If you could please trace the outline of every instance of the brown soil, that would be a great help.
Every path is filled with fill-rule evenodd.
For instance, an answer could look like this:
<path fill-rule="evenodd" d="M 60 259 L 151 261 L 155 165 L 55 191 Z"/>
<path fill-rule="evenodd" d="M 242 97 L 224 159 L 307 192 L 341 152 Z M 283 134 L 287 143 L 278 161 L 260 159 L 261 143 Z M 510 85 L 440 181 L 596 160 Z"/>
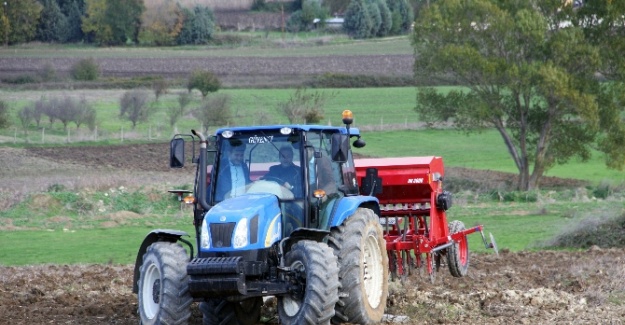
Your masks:
<path fill-rule="evenodd" d="M 427 276 L 420 276 L 418 271 L 400 281 L 392 282 L 387 313 L 395 315 L 410 315 L 409 324 L 461 323 L 478 324 L 623 324 L 625 317 L 625 249 L 604 249 L 594 248 L 587 251 L 573 252 L 550 251 L 491 254 L 472 254 L 469 275 L 463 278 L 453 278 L 444 266 L 436 275 L 434 285 Z M 137 324 L 137 298 L 131 291 L 132 265 L 37 265 L 17 267 L 0 267 L 0 324 Z M 181 177 L 180 171 L 169 170 L 167 166 L 168 144 L 147 144 L 118 147 L 38 148 L 20 149 L 0 148 L 0 181 L 4 190 L 7 183 L 17 184 L 21 177 L 36 170 L 47 182 L 58 182 L 57 178 L 48 175 L 64 171 L 63 178 L 68 179 L 85 171 L 105 171 L 108 178 L 129 174 L 146 173 L 145 186 Z M 195 305 L 191 324 L 201 324 L 201 317 Z M 476 172 L 458 170 L 457 177 L 468 177 Z M 484 172 L 488 175 L 514 179 L 514 175 Z M 75 180 L 70 182 L 76 186 L 87 186 Z M 18 162 L 26 167 L 22 169 L 15 167 Z M 268 318 L 275 315 L 267 308 Z"/>

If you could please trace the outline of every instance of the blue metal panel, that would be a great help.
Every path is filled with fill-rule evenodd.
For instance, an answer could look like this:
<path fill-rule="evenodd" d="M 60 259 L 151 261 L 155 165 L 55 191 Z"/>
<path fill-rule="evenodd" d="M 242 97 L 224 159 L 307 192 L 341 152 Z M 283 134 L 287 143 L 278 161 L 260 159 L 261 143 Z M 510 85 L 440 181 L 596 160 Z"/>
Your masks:
<path fill-rule="evenodd" d="M 366 203 L 372 203 L 377 206 L 379 203 L 378 199 L 372 196 L 349 196 L 343 198 L 340 200 L 330 221 L 330 227 L 337 226 L 343 223 L 344 220 L 350 216 L 355 212 L 357 208 Z"/>
<path fill-rule="evenodd" d="M 253 218 L 258 218 L 257 225 L 256 234 L 248 233 L 248 245 L 244 247 L 236 249 L 232 247 L 214 247 L 212 243 L 208 250 L 200 248 L 202 252 L 222 252 L 252 250 L 265 248 L 265 239 L 271 222 L 274 217 L 279 216 L 278 222 L 281 223 L 281 213 L 278 199 L 275 195 L 262 193 L 256 194 L 248 194 L 224 200 L 216 205 L 205 214 L 205 221 L 210 235 L 211 224 L 218 224 L 239 223 L 243 218 L 247 219 L 248 225 L 248 231 L 253 230 L 250 226 Z M 249 239 L 253 237 L 256 235 L 257 243 L 249 243 Z M 233 232 L 230 239 L 234 239 L 234 232 Z M 229 234 L 222 234 L 227 236 Z"/>

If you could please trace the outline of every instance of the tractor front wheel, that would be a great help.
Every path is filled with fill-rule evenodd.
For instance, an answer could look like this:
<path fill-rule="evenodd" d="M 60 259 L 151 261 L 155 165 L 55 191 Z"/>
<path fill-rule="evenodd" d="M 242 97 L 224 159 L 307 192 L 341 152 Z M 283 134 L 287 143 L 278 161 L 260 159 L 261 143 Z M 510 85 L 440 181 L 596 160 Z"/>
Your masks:
<path fill-rule="evenodd" d="M 305 324 L 309 325 L 330 324 L 330 320 L 334 313 L 334 306 L 338 300 L 338 289 L 339 285 L 337 260 L 332 251 L 326 244 L 307 240 L 303 240 L 296 243 L 289 252 L 285 254 L 285 265 L 290 268 L 289 280 L 292 285 L 292 292 L 278 297 L 278 310 L 281 324 L 296 325 Z"/>
<path fill-rule="evenodd" d="M 143 262 L 140 269 L 138 298 L 140 319 L 142 325 L 167 324 L 186 324 L 191 315 L 190 307 L 193 301 L 188 289 L 188 276 L 186 272 L 188 261 L 188 255 L 184 248 L 177 243 L 163 242 L 156 242 L 149 246 L 143 257 Z"/>
<path fill-rule="evenodd" d="M 328 242 L 329 246 L 333 248 L 338 260 L 340 269 L 339 276 L 343 294 L 336 306 L 336 314 L 332 321 L 338 323 L 376 324 L 380 322 L 384 313 L 388 292 L 388 285 L 389 261 L 382 229 L 379 219 L 371 209 L 359 208 L 355 213 L 344 221 L 342 225 L 332 229 Z"/>
<path fill-rule="evenodd" d="M 447 259 L 450 272 L 453 277 L 463 277 L 468 273 L 469 261 L 469 249 L 466 234 L 463 237 L 447 249 Z M 449 233 L 452 234 L 466 230 L 464 225 L 461 221 L 456 220 L 449 222 Z"/>
<path fill-rule="evenodd" d="M 261 309 L 263 302 L 262 297 L 255 297 L 239 302 L 229 302 L 225 300 L 217 299 L 211 299 L 201 303 L 199 307 L 203 315 L 203 325 L 254 325 L 260 323 Z"/>

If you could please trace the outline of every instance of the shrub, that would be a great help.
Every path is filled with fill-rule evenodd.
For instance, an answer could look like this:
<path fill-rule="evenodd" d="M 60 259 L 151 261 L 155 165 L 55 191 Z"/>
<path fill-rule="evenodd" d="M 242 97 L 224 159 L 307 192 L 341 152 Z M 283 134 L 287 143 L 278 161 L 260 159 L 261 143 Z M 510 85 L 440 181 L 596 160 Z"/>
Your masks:
<path fill-rule="evenodd" d="M 52 65 L 52 64 L 48 63 L 46 64 L 45 64 L 43 68 L 38 74 L 40 79 L 44 82 L 55 81 L 57 78 L 56 71 Z"/>
<path fill-rule="evenodd" d="M 622 183 L 619 185 L 605 180 L 600 182 L 593 190 L 592 188 L 592 193 L 594 197 L 602 199 L 606 199 L 616 193 L 621 193 L 624 191 L 624 187 L 625 183 Z"/>
<path fill-rule="evenodd" d="M 71 68 L 70 73 L 73 79 L 80 81 L 90 81 L 97 80 L 100 74 L 99 67 L 93 58 L 89 58 L 87 59 L 83 59 L 75 63 Z"/>
<path fill-rule="evenodd" d="M 559 234 L 550 240 L 541 245 L 545 247 L 572 248 L 580 248 L 584 249 L 589 248 L 594 245 L 605 248 L 614 247 L 625 247 L 625 214 L 615 215 L 604 212 L 594 213 L 574 223 L 570 223 L 570 227 L 565 229 Z"/>
<path fill-rule="evenodd" d="M 24 84 L 28 84 L 37 83 L 39 82 L 38 78 L 34 76 L 25 74 L 27 75 L 20 75 L 13 77 L 11 77 L 3 78 L 3 82 L 10 84 L 20 85 Z"/>
<path fill-rule="evenodd" d="M 538 191 L 500 191 L 496 190 L 491 192 L 491 197 L 492 199 L 504 202 L 536 202 L 538 199 Z"/>
<path fill-rule="evenodd" d="M 203 98 L 207 96 L 209 92 L 215 92 L 219 90 L 221 86 L 220 82 L 216 75 L 209 71 L 194 71 L 188 81 L 187 88 L 190 92 L 194 89 L 199 90 L 202 94 Z"/>
<path fill-rule="evenodd" d="M 286 24 L 286 28 L 288 32 L 295 33 L 306 30 L 307 26 L 303 20 L 302 16 L 302 12 L 303 11 L 299 10 L 290 15 L 290 16 Z"/>

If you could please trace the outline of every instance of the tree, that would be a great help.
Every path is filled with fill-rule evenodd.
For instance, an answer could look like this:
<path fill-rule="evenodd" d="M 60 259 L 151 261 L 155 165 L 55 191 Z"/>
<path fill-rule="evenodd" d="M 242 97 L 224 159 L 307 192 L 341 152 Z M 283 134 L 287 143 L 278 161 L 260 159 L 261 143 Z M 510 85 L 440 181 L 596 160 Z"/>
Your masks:
<path fill-rule="evenodd" d="M 364 0 L 352 0 L 346 10 L 344 20 L 343 27 L 349 35 L 355 38 L 366 38 L 370 37 L 373 23 L 367 9 L 367 5 Z"/>
<path fill-rule="evenodd" d="M 369 34 L 370 37 L 376 37 L 379 32 L 382 22 L 382 18 L 381 14 L 380 9 L 376 2 L 378 0 L 369 0 L 365 3 L 367 10 L 367 12 L 371 20 L 371 24 Z"/>
<path fill-rule="evenodd" d="M 386 1 L 382 0 L 374 0 L 377 6 L 380 13 L 381 23 L 377 33 L 377 37 L 384 37 L 390 34 L 392 27 L 392 14 L 386 3 Z"/>
<path fill-rule="evenodd" d="M 106 19 L 107 1 L 105 0 L 85 0 L 86 7 L 85 10 L 85 15 L 82 19 L 82 23 L 81 28 L 87 39 L 97 44 L 105 45 L 113 43 L 113 33 L 111 27 L 107 23 Z"/>
<path fill-rule="evenodd" d="M 77 42 L 83 40 L 84 34 L 81 28 L 82 18 L 85 13 L 85 4 L 84 0 L 58 0 L 61 10 L 65 16 L 67 20 L 67 37 L 66 41 L 71 42 Z"/>
<path fill-rule="evenodd" d="M 138 123 L 147 121 L 151 113 L 150 106 L 148 105 L 150 93 L 148 90 L 140 90 L 136 89 L 125 92 L 120 100 L 120 117 L 125 118 L 132 123 L 133 131 Z"/>
<path fill-rule="evenodd" d="M 600 136 L 598 143 L 600 150 L 606 153 L 606 162 L 609 167 L 622 169 L 625 158 L 625 126 L 623 122 L 622 106 L 625 101 L 625 55 L 625 18 L 623 14 L 625 10 L 625 1 L 588 1 L 582 7 L 576 10 L 576 15 L 573 15 L 573 24 L 582 28 L 588 42 L 597 48 L 603 60 L 598 70 L 602 77 L 610 82 L 601 83 L 601 91 L 599 95 L 600 119 L 600 129 L 604 131 Z M 573 10 L 571 6 L 566 6 L 569 12 Z"/>
<path fill-rule="evenodd" d="M 319 26 L 323 27 L 325 23 L 327 16 L 327 10 L 321 6 L 321 3 L 317 0 L 307 0 L 302 2 L 302 8 L 292 13 L 287 22 L 287 30 L 291 32 L 296 32 L 310 30 L 313 26 L 314 20 L 319 18 Z"/>
<path fill-rule="evenodd" d="M 153 83 L 152 84 L 152 88 L 154 92 L 155 96 L 155 101 L 158 101 L 161 95 L 163 95 L 167 93 L 169 85 L 168 81 L 164 78 L 160 77 L 160 78 L 155 79 Z"/>
<path fill-rule="evenodd" d="M 127 42 L 138 43 L 138 36 L 141 25 L 141 17 L 145 9 L 145 7 L 142 0 L 107 0 L 106 21 L 111 28 L 112 29 L 114 44 L 126 44 Z"/>
<path fill-rule="evenodd" d="M 82 29 L 85 34 L 89 34 L 98 45 L 120 45 L 129 42 L 134 43 L 138 43 L 138 36 L 141 25 L 141 16 L 145 8 L 142 0 L 86 0 L 86 13 L 82 23 Z"/>
<path fill-rule="evenodd" d="M 415 50 L 415 75 L 441 79 L 450 78 L 464 85 L 464 89 L 441 93 L 432 87 L 418 90 L 417 110 L 424 121 L 431 122 L 447 120 L 466 132 L 477 132 L 486 127 L 494 128 L 499 132 L 518 170 L 518 189 L 523 190 L 538 188 L 540 179 L 549 168 L 573 158 L 589 159 L 592 147 L 600 140 L 613 141 L 601 137 L 600 127 L 608 116 L 621 116 L 625 103 L 619 100 L 612 87 L 601 83 L 595 75 L 602 65 L 600 51 L 588 41 L 580 27 L 570 26 L 564 27 L 574 11 L 561 9 L 562 2 L 558 0 L 535 0 L 516 2 L 503 2 L 495 0 L 439 0 L 423 11 L 416 23 L 413 38 Z M 612 123 L 620 124 L 622 129 L 623 121 L 612 119 Z"/>
<path fill-rule="evenodd" d="M 62 98 L 54 98 L 50 101 L 56 108 L 56 116 L 63 125 L 64 131 L 67 131 L 67 127 L 70 122 L 74 121 L 75 117 L 79 114 L 78 109 L 79 111 L 78 104 L 75 100 L 68 96 Z"/>
<path fill-rule="evenodd" d="M 231 112 L 229 104 L 230 100 L 229 96 L 225 94 L 220 94 L 218 95 L 214 95 L 204 100 L 201 106 L 193 112 L 193 116 L 202 123 L 205 135 L 207 133 L 210 126 L 221 126 L 229 124 L 231 120 Z"/>
<path fill-rule="evenodd" d="M 337 96 L 333 93 L 329 94 L 316 91 L 309 94 L 305 88 L 298 88 L 290 98 L 285 102 L 279 104 L 278 110 L 286 116 L 290 123 L 299 123 L 310 124 L 319 123 L 324 117 L 324 105 L 328 99 Z"/>
<path fill-rule="evenodd" d="M 192 98 L 190 93 L 183 93 L 185 92 L 179 94 L 178 99 L 179 106 L 170 106 L 167 110 L 167 114 L 169 118 L 170 127 L 174 127 L 178 120 L 183 116 L 184 116 L 186 107 L 190 104 Z"/>
<path fill-rule="evenodd" d="M 5 42 L 9 44 L 17 44 L 32 41 L 35 37 L 37 25 L 42 9 L 42 5 L 36 0 L 29 0 L 11 1 L 5 0 L 6 5 L 2 4 L 3 14 L 0 18 L 2 21 L 1 27 L 4 35 L 6 37 Z"/>
<path fill-rule="evenodd" d="M 32 119 L 32 114 L 33 108 L 29 106 L 24 106 L 18 113 L 18 118 L 19 120 L 25 135 L 27 136 L 28 134 L 28 128 Z"/>
<path fill-rule="evenodd" d="M 77 101 L 74 107 L 74 113 L 73 120 L 78 130 L 82 124 L 86 124 L 88 128 L 92 131 L 95 129 L 96 121 L 96 117 L 97 113 L 95 109 L 87 102 L 86 98 L 82 97 L 79 101 Z"/>
<path fill-rule="evenodd" d="M 323 2 L 325 6 L 327 6 L 331 15 L 335 15 L 344 13 L 346 10 L 351 1 L 349 0 L 324 0 Z"/>
<path fill-rule="evenodd" d="M 393 23 L 391 29 L 394 34 L 401 34 L 410 31 L 412 25 L 414 21 L 414 14 L 413 10 L 411 6 L 407 0 L 387 0 L 387 4 L 392 16 L 392 21 Z"/>
<path fill-rule="evenodd" d="M 10 126 L 9 109 L 9 108 L 8 104 L 4 101 L 0 100 L 0 129 L 9 127 Z"/>
<path fill-rule="evenodd" d="M 202 94 L 204 98 L 211 92 L 216 92 L 220 89 L 221 85 L 219 80 L 216 75 L 209 71 L 198 71 L 193 72 L 189 79 L 187 84 L 187 88 L 190 92 L 194 89 L 198 89 Z"/>
<path fill-rule="evenodd" d="M 196 45 L 201 44 L 205 44 L 209 42 L 215 29 L 215 21 L 212 10 L 207 7 L 196 6 L 193 10 L 185 9 L 183 11 L 184 19 L 184 23 L 180 32 L 177 38 L 177 43 L 180 45 L 194 44 Z"/>
<path fill-rule="evenodd" d="M 142 16 L 141 23 L 141 29 L 139 33 L 139 42 L 142 44 L 157 45 L 174 45 L 184 23 L 184 17 L 181 6 L 172 0 L 166 0 L 161 3 L 154 4 L 145 10 Z"/>
<path fill-rule="evenodd" d="M 39 24 L 36 31 L 36 37 L 39 41 L 46 42 L 58 42 L 60 43 L 65 42 L 68 37 L 68 24 L 67 19 L 61 10 L 56 0 L 42 0 L 43 8 L 39 21 Z"/>

